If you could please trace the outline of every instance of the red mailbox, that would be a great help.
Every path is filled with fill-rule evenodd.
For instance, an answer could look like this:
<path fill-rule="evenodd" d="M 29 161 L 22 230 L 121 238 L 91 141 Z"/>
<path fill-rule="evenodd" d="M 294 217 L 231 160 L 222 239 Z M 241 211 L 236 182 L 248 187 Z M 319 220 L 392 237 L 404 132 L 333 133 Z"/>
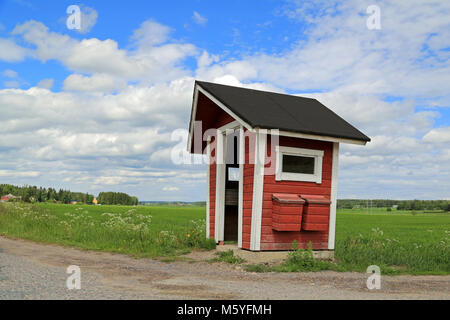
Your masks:
<path fill-rule="evenodd" d="M 329 227 L 328 222 L 329 224 L 330 207 L 331 201 L 324 196 L 318 195 L 301 195 L 301 198 L 305 200 L 305 204 L 303 212 L 302 229 L 308 231 L 327 231 Z"/>
<path fill-rule="evenodd" d="M 305 201 L 296 194 L 272 194 L 272 229 L 278 231 L 301 231 L 302 220 L 303 208 Z"/>

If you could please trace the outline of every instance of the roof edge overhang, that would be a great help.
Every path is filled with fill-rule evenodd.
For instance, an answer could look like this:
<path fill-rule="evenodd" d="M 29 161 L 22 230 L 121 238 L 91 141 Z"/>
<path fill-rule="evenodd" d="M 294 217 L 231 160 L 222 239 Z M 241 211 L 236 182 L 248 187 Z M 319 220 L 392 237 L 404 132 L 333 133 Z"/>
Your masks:
<path fill-rule="evenodd" d="M 231 110 L 228 106 L 199 84 L 196 79 L 194 87 L 193 100 L 190 120 L 187 150 L 188 152 L 192 152 L 192 146 L 194 122 L 196 118 L 198 95 L 200 92 L 213 102 L 237 121 L 241 125 L 248 130 L 252 132 L 258 132 L 262 130 L 267 130 L 271 134 L 277 134 L 281 136 L 293 137 L 298 138 L 331 142 L 338 143 L 343 143 L 361 145 L 367 145 L 365 144 L 371 140 L 355 139 L 315 134 L 289 131 L 275 128 L 262 128 L 257 126 L 253 126 L 246 121 L 240 116 Z"/>

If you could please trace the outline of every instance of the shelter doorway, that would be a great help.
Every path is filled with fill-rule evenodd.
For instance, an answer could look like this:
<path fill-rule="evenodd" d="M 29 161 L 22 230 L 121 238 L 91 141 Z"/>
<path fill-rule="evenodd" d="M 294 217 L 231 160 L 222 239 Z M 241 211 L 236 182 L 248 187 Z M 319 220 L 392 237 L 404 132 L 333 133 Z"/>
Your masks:
<path fill-rule="evenodd" d="M 239 169 L 239 130 L 236 130 L 232 133 L 226 135 L 226 152 L 225 175 L 225 199 L 224 206 L 225 204 L 224 213 L 224 241 L 234 242 L 238 242 L 238 219 L 239 191 L 240 170 Z"/>

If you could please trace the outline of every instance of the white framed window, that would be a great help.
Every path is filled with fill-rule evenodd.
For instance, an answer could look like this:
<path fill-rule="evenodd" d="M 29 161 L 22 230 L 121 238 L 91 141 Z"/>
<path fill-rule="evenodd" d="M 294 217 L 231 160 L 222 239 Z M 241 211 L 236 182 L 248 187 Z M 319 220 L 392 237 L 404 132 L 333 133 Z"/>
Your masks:
<path fill-rule="evenodd" d="M 318 150 L 298 148 L 280 146 L 276 146 L 276 180 L 280 181 L 284 180 L 314 182 L 318 184 L 322 184 L 322 167 L 324 151 Z"/>

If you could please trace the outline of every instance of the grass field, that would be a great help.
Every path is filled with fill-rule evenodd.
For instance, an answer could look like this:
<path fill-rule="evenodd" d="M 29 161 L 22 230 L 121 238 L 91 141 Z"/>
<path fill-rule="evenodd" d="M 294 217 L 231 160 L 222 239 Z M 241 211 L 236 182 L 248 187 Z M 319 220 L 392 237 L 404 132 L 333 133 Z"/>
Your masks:
<path fill-rule="evenodd" d="M 363 210 L 339 210 L 337 216 L 335 255 L 338 259 L 341 266 L 349 270 L 363 271 L 371 264 L 380 266 L 385 273 L 401 273 L 405 272 L 416 274 L 450 274 L 450 213 L 429 213 L 405 211 L 400 213 L 396 211 L 388 212 L 384 209 L 372 209 L 369 215 Z"/>
<path fill-rule="evenodd" d="M 51 204 L 45 203 L 33 205 L 21 203 L 0 203 L 0 234 L 8 236 L 48 243 L 57 243 L 92 250 L 99 250 L 129 254 L 139 257 L 150 257 L 171 256 L 186 253 L 193 249 L 211 249 L 216 247 L 214 241 L 205 239 L 205 216 L 203 207 L 153 207 L 139 206 L 135 207 L 123 206 L 98 206 Z"/>
<path fill-rule="evenodd" d="M 171 257 L 188 252 L 193 249 L 211 249 L 215 247 L 214 241 L 205 239 L 205 207 L 140 206 L 136 207 L 116 206 L 98 206 L 47 204 L 0 203 L 0 234 L 10 237 L 14 237 L 49 243 L 57 243 L 92 250 L 99 250 L 130 254 L 137 257 Z M 365 271 L 369 265 L 379 265 L 383 273 L 442 274 L 450 274 L 450 213 L 396 212 L 388 212 L 384 209 L 373 209 L 369 215 L 363 210 L 339 210 L 337 217 L 336 248 L 335 255 L 338 263 L 326 263 L 311 260 L 305 252 L 294 253 L 283 265 L 276 267 L 273 271 L 299 271 L 331 269 L 341 271 Z M 264 271 L 261 266 L 255 266 L 256 271 Z"/>

